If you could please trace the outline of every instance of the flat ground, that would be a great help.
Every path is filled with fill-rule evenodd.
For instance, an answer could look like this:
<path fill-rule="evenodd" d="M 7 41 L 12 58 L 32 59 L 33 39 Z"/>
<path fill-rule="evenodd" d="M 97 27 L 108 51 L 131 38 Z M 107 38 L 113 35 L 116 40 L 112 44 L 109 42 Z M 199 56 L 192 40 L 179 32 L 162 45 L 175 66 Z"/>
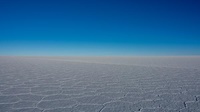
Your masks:
<path fill-rule="evenodd" d="M 4 57 L 0 57 L 0 112 L 200 112 L 200 57 L 81 57 Z"/>

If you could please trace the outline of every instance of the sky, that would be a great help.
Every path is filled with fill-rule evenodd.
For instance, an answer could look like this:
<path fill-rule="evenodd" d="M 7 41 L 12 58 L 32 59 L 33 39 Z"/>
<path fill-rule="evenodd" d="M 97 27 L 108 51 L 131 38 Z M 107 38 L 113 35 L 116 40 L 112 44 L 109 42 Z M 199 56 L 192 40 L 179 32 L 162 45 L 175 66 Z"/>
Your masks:
<path fill-rule="evenodd" d="M 150 56 L 154 55 L 158 56 L 169 55 L 176 55 L 180 56 L 185 55 L 200 55 L 200 0 L 0 0 L 0 55 L 23 56 L 102 56 L 132 56 L 139 55 Z"/>

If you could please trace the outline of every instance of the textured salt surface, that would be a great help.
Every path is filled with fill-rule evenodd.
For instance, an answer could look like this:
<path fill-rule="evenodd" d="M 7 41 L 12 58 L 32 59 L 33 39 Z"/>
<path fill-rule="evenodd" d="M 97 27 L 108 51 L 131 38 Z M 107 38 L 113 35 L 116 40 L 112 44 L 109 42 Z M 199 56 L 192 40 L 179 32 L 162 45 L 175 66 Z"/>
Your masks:
<path fill-rule="evenodd" d="M 78 57 L 0 57 L 0 112 L 200 112 L 200 57 L 86 57 L 82 58 Z"/>

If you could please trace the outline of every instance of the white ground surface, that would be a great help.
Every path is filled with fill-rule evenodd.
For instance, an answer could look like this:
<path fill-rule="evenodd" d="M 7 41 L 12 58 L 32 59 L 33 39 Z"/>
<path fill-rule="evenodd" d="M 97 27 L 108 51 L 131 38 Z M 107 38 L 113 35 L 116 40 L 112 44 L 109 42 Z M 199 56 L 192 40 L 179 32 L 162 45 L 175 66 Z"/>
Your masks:
<path fill-rule="evenodd" d="M 0 57 L 0 112 L 200 112 L 200 57 Z"/>

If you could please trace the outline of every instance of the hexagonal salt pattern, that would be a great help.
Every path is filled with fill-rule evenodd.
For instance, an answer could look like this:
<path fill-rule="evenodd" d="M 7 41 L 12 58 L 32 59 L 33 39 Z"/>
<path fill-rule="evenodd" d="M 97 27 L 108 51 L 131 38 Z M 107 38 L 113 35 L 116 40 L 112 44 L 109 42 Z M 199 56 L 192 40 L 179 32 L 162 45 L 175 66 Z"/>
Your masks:
<path fill-rule="evenodd" d="M 200 71 L 199 67 L 200 63 L 200 57 L 170 57 L 136 58 L 120 57 L 122 58 L 110 57 L 94 57 L 90 60 L 87 56 L 84 61 L 84 58 L 60 57 L 0 57 L 0 112 L 200 112 Z"/>

